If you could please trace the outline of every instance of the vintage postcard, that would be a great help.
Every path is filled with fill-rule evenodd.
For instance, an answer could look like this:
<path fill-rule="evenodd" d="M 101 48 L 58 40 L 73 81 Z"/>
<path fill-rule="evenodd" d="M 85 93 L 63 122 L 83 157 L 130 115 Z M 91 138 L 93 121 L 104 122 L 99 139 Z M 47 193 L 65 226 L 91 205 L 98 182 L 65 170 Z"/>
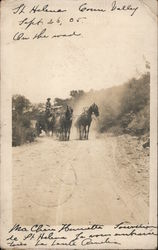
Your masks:
<path fill-rule="evenodd" d="M 1 211 L 0 246 L 3 249 L 156 249 L 157 245 L 157 0 L 151 0 L 42 0 L 2 0 L 0 9 L 1 13 Z"/>

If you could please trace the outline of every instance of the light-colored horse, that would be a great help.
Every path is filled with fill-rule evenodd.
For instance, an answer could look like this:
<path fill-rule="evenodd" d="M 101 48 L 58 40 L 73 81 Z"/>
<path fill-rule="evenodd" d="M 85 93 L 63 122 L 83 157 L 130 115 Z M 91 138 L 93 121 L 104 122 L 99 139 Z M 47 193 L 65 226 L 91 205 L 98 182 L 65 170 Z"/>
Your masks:
<path fill-rule="evenodd" d="M 79 138 L 80 140 L 84 139 L 88 140 L 90 126 L 92 121 L 92 115 L 93 113 L 96 117 L 99 116 L 99 111 L 98 107 L 95 103 L 93 104 L 79 116 L 76 122 L 76 124 L 75 124 L 79 131 Z"/>

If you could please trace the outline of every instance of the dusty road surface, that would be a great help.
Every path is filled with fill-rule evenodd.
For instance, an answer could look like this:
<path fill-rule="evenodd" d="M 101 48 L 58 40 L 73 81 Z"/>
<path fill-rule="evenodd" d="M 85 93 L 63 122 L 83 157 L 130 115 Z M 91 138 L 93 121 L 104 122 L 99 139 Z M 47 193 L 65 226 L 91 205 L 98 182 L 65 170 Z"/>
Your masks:
<path fill-rule="evenodd" d="M 78 225 L 85 225 L 98 223 L 108 225 L 118 223 L 122 221 L 127 221 L 131 223 L 148 223 L 149 206 L 148 202 L 149 194 L 149 149 L 143 149 L 141 144 L 137 138 L 133 138 L 125 135 L 117 137 L 106 134 L 92 137 L 87 141 L 81 141 L 72 139 L 68 142 L 63 142 L 56 140 L 51 137 L 44 137 L 38 138 L 36 142 L 13 148 L 13 222 L 28 225 L 38 223 L 57 225 L 64 223 L 70 223 Z"/>

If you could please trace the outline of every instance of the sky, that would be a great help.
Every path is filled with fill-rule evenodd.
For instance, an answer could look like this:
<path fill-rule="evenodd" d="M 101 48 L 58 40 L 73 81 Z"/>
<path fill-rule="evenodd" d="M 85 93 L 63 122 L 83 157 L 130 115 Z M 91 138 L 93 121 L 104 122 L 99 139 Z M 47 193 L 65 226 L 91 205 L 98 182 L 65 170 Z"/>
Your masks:
<path fill-rule="evenodd" d="M 32 41 L 12 41 L 11 36 L 16 33 L 19 28 L 16 21 L 21 19 L 16 15 L 12 15 L 8 6 L 10 18 L 8 18 L 6 28 L 10 30 L 9 36 L 7 37 L 5 46 L 7 55 L 3 54 L 5 69 L 6 81 L 10 82 L 12 94 L 18 94 L 25 95 L 31 102 L 44 102 L 48 96 L 52 99 L 56 97 L 64 98 L 69 97 L 70 90 L 77 89 L 81 89 L 85 91 L 104 89 L 115 85 L 119 85 L 134 77 L 139 77 L 145 70 L 145 61 L 150 61 L 155 52 L 156 34 L 156 29 L 155 20 L 149 9 L 138 1 L 133 2 L 140 7 L 132 18 L 129 13 L 115 12 L 117 13 L 91 13 L 81 14 L 76 11 L 76 6 L 84 2 L 79 0 L 68 2 L 64 0 L 62 7 L 69 7 L 69 16 L 86 16 L 86 20 L 79 24 L 72 24 L 72 26 L 66 24 L 61 27 L 57 26 L 52 26 L 50 32 L 59 33 L 76 31 L 83 34 L 81 37 L 62 38 L 50 40 Z M 113 1 L 89 0 L 88 5 L 93 6 L 109 8 L 109 4 Z M 66 14 L 64 14 L 64 20 L 68 20 Z M 4 37 L 8 34 L 5 30 Z M 27 5 L 29 1 L 25 1 Z"/>

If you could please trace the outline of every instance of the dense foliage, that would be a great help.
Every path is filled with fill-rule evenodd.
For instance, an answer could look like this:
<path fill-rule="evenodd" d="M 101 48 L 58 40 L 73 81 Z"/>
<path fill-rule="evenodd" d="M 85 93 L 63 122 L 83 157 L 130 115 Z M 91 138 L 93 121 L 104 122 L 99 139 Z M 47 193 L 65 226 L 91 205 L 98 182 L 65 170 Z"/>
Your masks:
<path fill-rule="evenodd" d="M 129 133 L 132 135 L 142 135 L 149 132 L 150 110 L 150 75 L 151 74 L 147 73 L 143 75 L 138 79 L 131 79 L 126 83 L 120 86 L 115 86 L 111 88 L 103 90 L 97 91 L 92 90 L 86 93 L 82 93 L 82 95 L 78 98 L 72 98 L 71 103 L 74 107 L 79 105 L 84 106 L 85 104 L 88 106 L 95 102 L 99 106 L 100 116 L 98 122 L 98 131 L 102 132 L 106 131 L 110 131 L 118 134 L 121 133 Z"/>
<path fill-rule="evenodd" d="M 34 141 L 36 134 L 36 133 L 35 129 L 31 126 L 32 112 L 32 108 L 31 104 L 29 100 L 23 96 L 19 95 L 14 95 L 12 98 L 12 145 L 14 146 L 18 146 L 26 142 L 30 142 Z"/>

